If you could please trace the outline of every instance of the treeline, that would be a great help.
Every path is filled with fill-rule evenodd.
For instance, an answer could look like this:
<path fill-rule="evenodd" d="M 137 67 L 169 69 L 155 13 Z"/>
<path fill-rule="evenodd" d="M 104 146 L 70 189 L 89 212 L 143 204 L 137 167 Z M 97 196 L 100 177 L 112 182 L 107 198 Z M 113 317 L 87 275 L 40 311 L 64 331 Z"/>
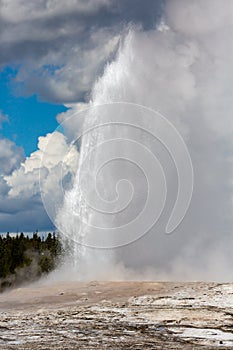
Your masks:
<path fill-rule="evenodd" d="M 5 237 L 0 235 L 0 291 L 1 291 L 8 287 L 17 285 L 23 282 L 32 281 L 54 269 L 57 265 L 58 259 L 62 252 L 62 247 L 58 237 L 54 234 L 48 233 L 46 238 L 39 236 L 36 231 L 31 238 L 30 238 L 22 233 L 13 237 L 8 232 Z"/>

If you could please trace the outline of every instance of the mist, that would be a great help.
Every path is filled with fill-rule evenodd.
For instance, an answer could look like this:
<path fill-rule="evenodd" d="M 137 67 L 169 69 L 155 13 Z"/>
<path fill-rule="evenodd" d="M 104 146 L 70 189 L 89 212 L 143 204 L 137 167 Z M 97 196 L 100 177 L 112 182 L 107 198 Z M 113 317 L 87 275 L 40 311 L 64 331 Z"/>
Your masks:
<path fill-rule="evenodd" d="M 105 279 L 207 280 L 216 281 L 231 281 L 233 257 L 231 251 L 233 242 L 232 231 L 232 138 L 233 125 L 232 116 L 233 70 L 232 66 L 233 56 L 233 5 L 231 1 L 205 0 L 197 0 L 193 3 L 182 0 L 172 0 L 165 3 L 163 18 L 156 28 L 145 31 L 138 27 L 131 26 L 128 32 L 122 39 L 116 58 L 106 66 L 104 73 L 95 83 L 87 107 L 118 102 L 134 103 L 158 111 L 174 125 L 185 141 L 191 157 L 194 173 L 194 185 L 192 199 L 188 210 L 182 221 L 170 235 L 165 233 L 165 228 L 173 206 L 177 189 L 177 178 L 174 167 L 159 144 L 142 132 L 134 134 L 133 139 L 157 153 L 166 175 L 168 192 L 164 210 L 158 222 L 146 234 L 130 243 L 113 249 L 81 248 L 78 243 L 78 259 L 80 266 L 77 272 L 77 266 L 70 270 L 70 278 Z M 134 182 L 134 195 L 140 192 L 132 209 L 125 217 L 131 217 L 143 204 L 145 189 L 143 181 L 132 169 L 124 164 L 117 168 L 123 171 L 122 179 L 129 174 L 129 181 Z M 101 179 L 100 188 L 114 188 L 120 176 L 113 167 Z M 117 135 L 122 138 L 132 137 L 132 133 L 119 129 L 113 133 L 105 132 L 96 138 L 99 142 Z M 66 201 L 59 214 L 59 222 L 67 223 Z M 74 125 L 67 122 L 65 131 L 70 135 L 75 135 Z M 80 104 L 67 112 L 67 117 L 80 110 Z M 63 277 L 66 264 L 55 275 Z M 81 161 L 85 142 L 85 137 L 82 141 L 80 157 Z M 97 151 L 94 159 L 100 161 L 101 153 Z M 96 120 L 90 120 L 90 112 L 88 125 L 96 125 Z M 112 219 L 122 224 L 126 218 Z M 78 232 L 77 225 L 73 223 L 74 229 Z"/>

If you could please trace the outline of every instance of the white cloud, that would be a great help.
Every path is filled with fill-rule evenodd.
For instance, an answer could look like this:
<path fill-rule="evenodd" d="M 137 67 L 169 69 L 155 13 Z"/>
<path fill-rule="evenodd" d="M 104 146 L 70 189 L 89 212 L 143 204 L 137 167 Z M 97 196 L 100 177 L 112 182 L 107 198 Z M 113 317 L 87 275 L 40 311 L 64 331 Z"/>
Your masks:
<path fill-rule="evenodd" d="M 0 141 L 0 152 L 4 149 L 5 162 L 1 162 L 1 166 L 5 164 L 3 171 L 4 173 L 0 179 L 0 210 L 1 230 L 14 230 L 17 228 L 20 230 L 30 230 L 44 228 L 49 228 L 51 225 L 41 200 L 41 192 L 45 196 L 52 197 L 54 200 L 61 201 L 60 192 L 61 170 L 63 171 L 62 178 L 65 181 L 63 185 L 66 186 L 71 184 L 78 165 L 78 153 L 75 146 L 68 146 L 64 135 L 55 131 L 54 133 L 48 134 L 44 137 L 39 137 L 38 150 L 33 153 L 23 161 L 22 157 L 15 152 L 16 148 L 9 140 Z M 6 153 L 6 145 L 11 146 Z"/>
<path fill-rule="evenodd" d="M 23 159 L 23 149 L 19 147 L 18 147 L 11 141 L 7 139 L 0 138 L 0 175 L 2 176 L 8 174 L 10 174 L 13 170 L 19 166 Z"/>
<path fill-rule="evenodd" d="M 49 193 L 56 197 L 56 189 L 59 185 L 60 177 L 60 173 L 57 171 L 62 162 L 62 167 L 64 172 L 63 174 L 64 178 L 70 171 L 72 177 L 77 169 L 78 153 L 74 146 L 69 147 L 63 134 L 55 131 L 54 133 L 48 134 L 44 137 L 39 137 L 38 150 L 34 152 L 22 163 L 20 168 L 16 169 L 11 175 L 4 177 L 10 189 L 9 192 L 9 196 L 12 197 L 30 198 L 35 195 L 39 194 L 42 189 L 46 194 Z M 41 176 L 41 187 L 39 181 L 39 176 Z"/>

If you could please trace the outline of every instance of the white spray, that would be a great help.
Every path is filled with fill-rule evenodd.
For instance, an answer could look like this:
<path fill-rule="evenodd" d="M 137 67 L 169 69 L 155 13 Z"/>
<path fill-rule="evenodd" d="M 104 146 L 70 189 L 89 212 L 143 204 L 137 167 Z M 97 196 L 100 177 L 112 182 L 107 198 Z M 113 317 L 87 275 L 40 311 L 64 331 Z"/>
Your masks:
<path fill-rule="evenodd" d="M 173 234 L 169 236 L 164 234 L 164 227 L 174 200 L 174 195 L 178 181 L 173 179 L 174 169 L 168 160 L 164 161 L 169 180 L 168 189 L 171 194 L 171 203 L 167 202 L 167 210 L 158 223 L 141 239 L 131 244 L 115 250 L 97 250 L 79 245 L 75 253 L 80 278 L 87 274 L 89 278 L 149 278 L 231 280 L 232 255 L 230 248 L 232 241 L 232 124 L 233 41 L 233 2 L 226 0 L 222 1 L 212 0 L 189 2 L 182 0 L 167 1 L 163 23 L 157 29 L 146 32 L 131 30 L 119 51 L 118 58 L 107 67 L 103 76 L 98 80 L 93 88 L 91 105 L 123 101 L 140 104 L 161 112 L 173 123 L 186 140 L 194 166 L 195 182 L 193 198 L 190 209 L 181 224 Z M 76 241 L 82 243 L 84 237 L 89 234 L 77 220 L 80 216 L 90 223 L 97 220 L 83 198 L 83 193 L 93 193 L 94 189 L 90 177 L 101 159 L 101 153 L 96 147 L 96 152 L 91 152 L 96 146 L 112 136 L 109 129 L 98 128 L 83 137 L 78 171 L 73 189 L 66 194 L 64 205 L 57 217 L 58 224 Z M 113 200 L 116 181 L 119 177 L 114 166 L 100 177 L 99 186 L 108 203 Z M 134 180 L 135 186 L 142 186 L 134 206 L 136 212 L 145 201 L 144 186 L 139 173 L 134 173 L 131 167 L 124 165 L 118 168 Z M 85 127 L 91 127 L 100 122 L 101 115 L 94 110 L 86 113 Z M 154 149 L 160 147 L 140 132 L 134 135 L 134 139 Z M 114 129 L 114 136 L 119 131 L 121 139 L 132 135 L 128 129 Z M 101 217 L 100 222 L 108 227 L 115 224 L 112 220 Z M 78 211 L 76 217 L 71 220 L 70 213 L 74 210 Z M 163 151 L 159 149 L 158 154 L 165 158 Z M 88 158 L 89 152 L 94 154 Z"/>

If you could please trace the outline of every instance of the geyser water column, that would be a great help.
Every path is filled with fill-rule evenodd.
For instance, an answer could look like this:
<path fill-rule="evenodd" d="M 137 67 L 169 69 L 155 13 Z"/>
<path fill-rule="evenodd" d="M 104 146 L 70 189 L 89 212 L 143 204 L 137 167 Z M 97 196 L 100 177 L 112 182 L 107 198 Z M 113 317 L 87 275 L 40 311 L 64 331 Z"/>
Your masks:
<path fill-rule="evenodd" d="M 147 174 L 138 166 L 129 161 L 130 156 L 125 157 L 126 151 L 133 151 L 136 158 L 136 148 L 132 146 L 135 141 L 153 153 L 161 163 L 167 182 L 168 194 L 165 209 L 154 227 L 141 239 L 114 251 L 116 257 L 137 271 L 141 269 L 144 275 L 148 266 L 154 269 L 153 276 L 160 279 L 231 280 L 233 259 L 231 249 L 233 241 L 232 230 L 232 151 L 233 147 L 232 90 L 233 72 L 232 68 L 233 50 L 233 2 L 226 0 L 196 0 L 195 2 L 182 0 L 169 0 L 165 2 L 163 24 L 146 32 L 140 29 L 131 29 L 124 39 L 114 60 L 106 66 L 103 74 L 92 87 L 91 98 L 93 109 L 82 113 L 66 122 L 60 131 L 65 133 L 69 142 L 79 137 L 78 131 L 83 134 L 78 173 L 63 176 L 61 163 L 57 168 L 59 180 L 56 187 L 56 202 L 47 187 L 54 189 L 54 186 L 49 186 L 49 172 L 45 166 L 41 168 L 43 180 L 41 186 L 43 200 L 46 208 L 53 221 L 65 228 L 69 225 L 73 229 L 65 234 L 72 240 L 95 244 L 93 238 L 99 237 L 98 246 L 105 243 L 117 244 L 117 232 L 114 228 L 129 224 L 143 212 L 147 202 Z M 164 235 L 165 229 L 175 203 L 179 185 L 186 186 L 176 174 L 187 169 L 183 151 L 175 151 L 179 166 L 177 171 L 171 156 L 164 145 L 149 133 L 159 132 L 163 139 L 169 129 L 161 124 L 155 114 L 152 118 L 142 106 L 138 113 L 134 107 L 124 109 L 119 103 L 114 111 L 94 106 L 119 101 L 126 101 L 140 104 L 159 111 L 173 123 L 185 139 L 191 154 L 195 172 L 195 186 L 190 209 L 178 229 L 171 235 Z M 103 159 L 102 169 L 96 166 L 105 154 L 104 145 L 108 158 L 113 148 L 113 142 L 105 143 L 112 138 L 131 139 L 133 143 L 116 142 L 116 146 L 121 152 L 114 162 L 107 162 Z M 78 245 L 80 249 L 73 254 L 77 256 L 97 255 L 97 259 L 90 260 L 93 267 L 99 258 L 107 255 L 108 250 L 97 250 Z M 106 122 L 139 123 L 140 128 L 123 125 L 98 127 L 92 135 L 85 131 L 92 127 L 99 126 Z M 154 191 L 154 203 L 163 203 L 161 188 L 156 188 L 157 176 L 149 187 L 150 194 Z M 100 197 L 96 202 L 95 187 L 89 180 L 96 170 L 97 189 Z M 95 229 L 85 223 L 106 228 L 102 233 L 94 235 Z M 128 225 L 127 235 L 137 237 L 137 229 L 142 227 L 138 225 L 135 231 Z M 72 208 L 77 215 L 80 211 L 87 221 L 72 217 Z M 122 195 L 131 202 L 123 211 L 110 214 L 129 202 L 123 199 Z M 70 152 L 67 156 L 70 165 L 72 150 L 76 146 L 75 141 L 70 146 Z M 85 120 L 83 131 L 79 126 L 79 118 Z M 73 206 L 69 208 L 69 196 L 74 198 Z M 75 106 L 64 115 L 68 116 L 77 109 Z M 117 182 L 126 178 L 131 184 L 121 181 L 117 188 Z M 158 179 L 163 187 L 163 177 L 161 173 Z M 61 184 L 66 187 L 64 193 L 61 189 Z M 97 148 L 97 142 L 105 144 Z M 102 213 L 108 207 L 109 214 Z M 109 255 L 108 262 L 115 260 Z M 159 174 L 161 167 L 155 165 Z M 94 108 L 100 108 L 98 112 L 94 113 Z M 180 212 L 185 211 L 181 204 Z M 185 173 L 185 180 L 190 177 Z M 100 211 L 95 211 L 89 204 Z M 172 146 L 170 152 L 177 148 Z M 64 167 L 68 166 L 65 159 Z M 84 191 L 76 195 L 79 190 Z"/>
<path fill-rule="evenodd" d="M 177 173 L 178 186 L 173 208 L 164 231 L 170 233 L 180 224 L 188 208 L 191 199 L 193 183 L 193 173 L 191 160 L 183 139 L 173 125 L 159 113 L 143 106 L 124 102 L 93 106 L 87 110 L 79 113 L 75 113 L 59 127 L 66 131 L 71 125 L 82 124 L 82 129 L 78 130 L 70 141 L 71 149 L 77 143 L 81 144 L 78 170 L 69 188 L 65 191 L 63 186 L 67 186 L 62 174 L 62 163 L 60 169 L 60 190 L 62 199 L 60 203 L 53 203 L 51 196 L 44 195 L 43 199 L 46 210 L 58 229 L 72 244 L 72 258 L 81 276 L 86 275 L 95 277 L 96 269 L 99 276 L 103 276 L 107 266 L 112 270 L 116 261 L 113 248 L 124 246 L 139 239 L 154 226 L 160 217 L 164 208 L 167 194 L 166 175 L 159 159 L 161 155 L 160 148 L 164 149 L 173 163 Z"/>

